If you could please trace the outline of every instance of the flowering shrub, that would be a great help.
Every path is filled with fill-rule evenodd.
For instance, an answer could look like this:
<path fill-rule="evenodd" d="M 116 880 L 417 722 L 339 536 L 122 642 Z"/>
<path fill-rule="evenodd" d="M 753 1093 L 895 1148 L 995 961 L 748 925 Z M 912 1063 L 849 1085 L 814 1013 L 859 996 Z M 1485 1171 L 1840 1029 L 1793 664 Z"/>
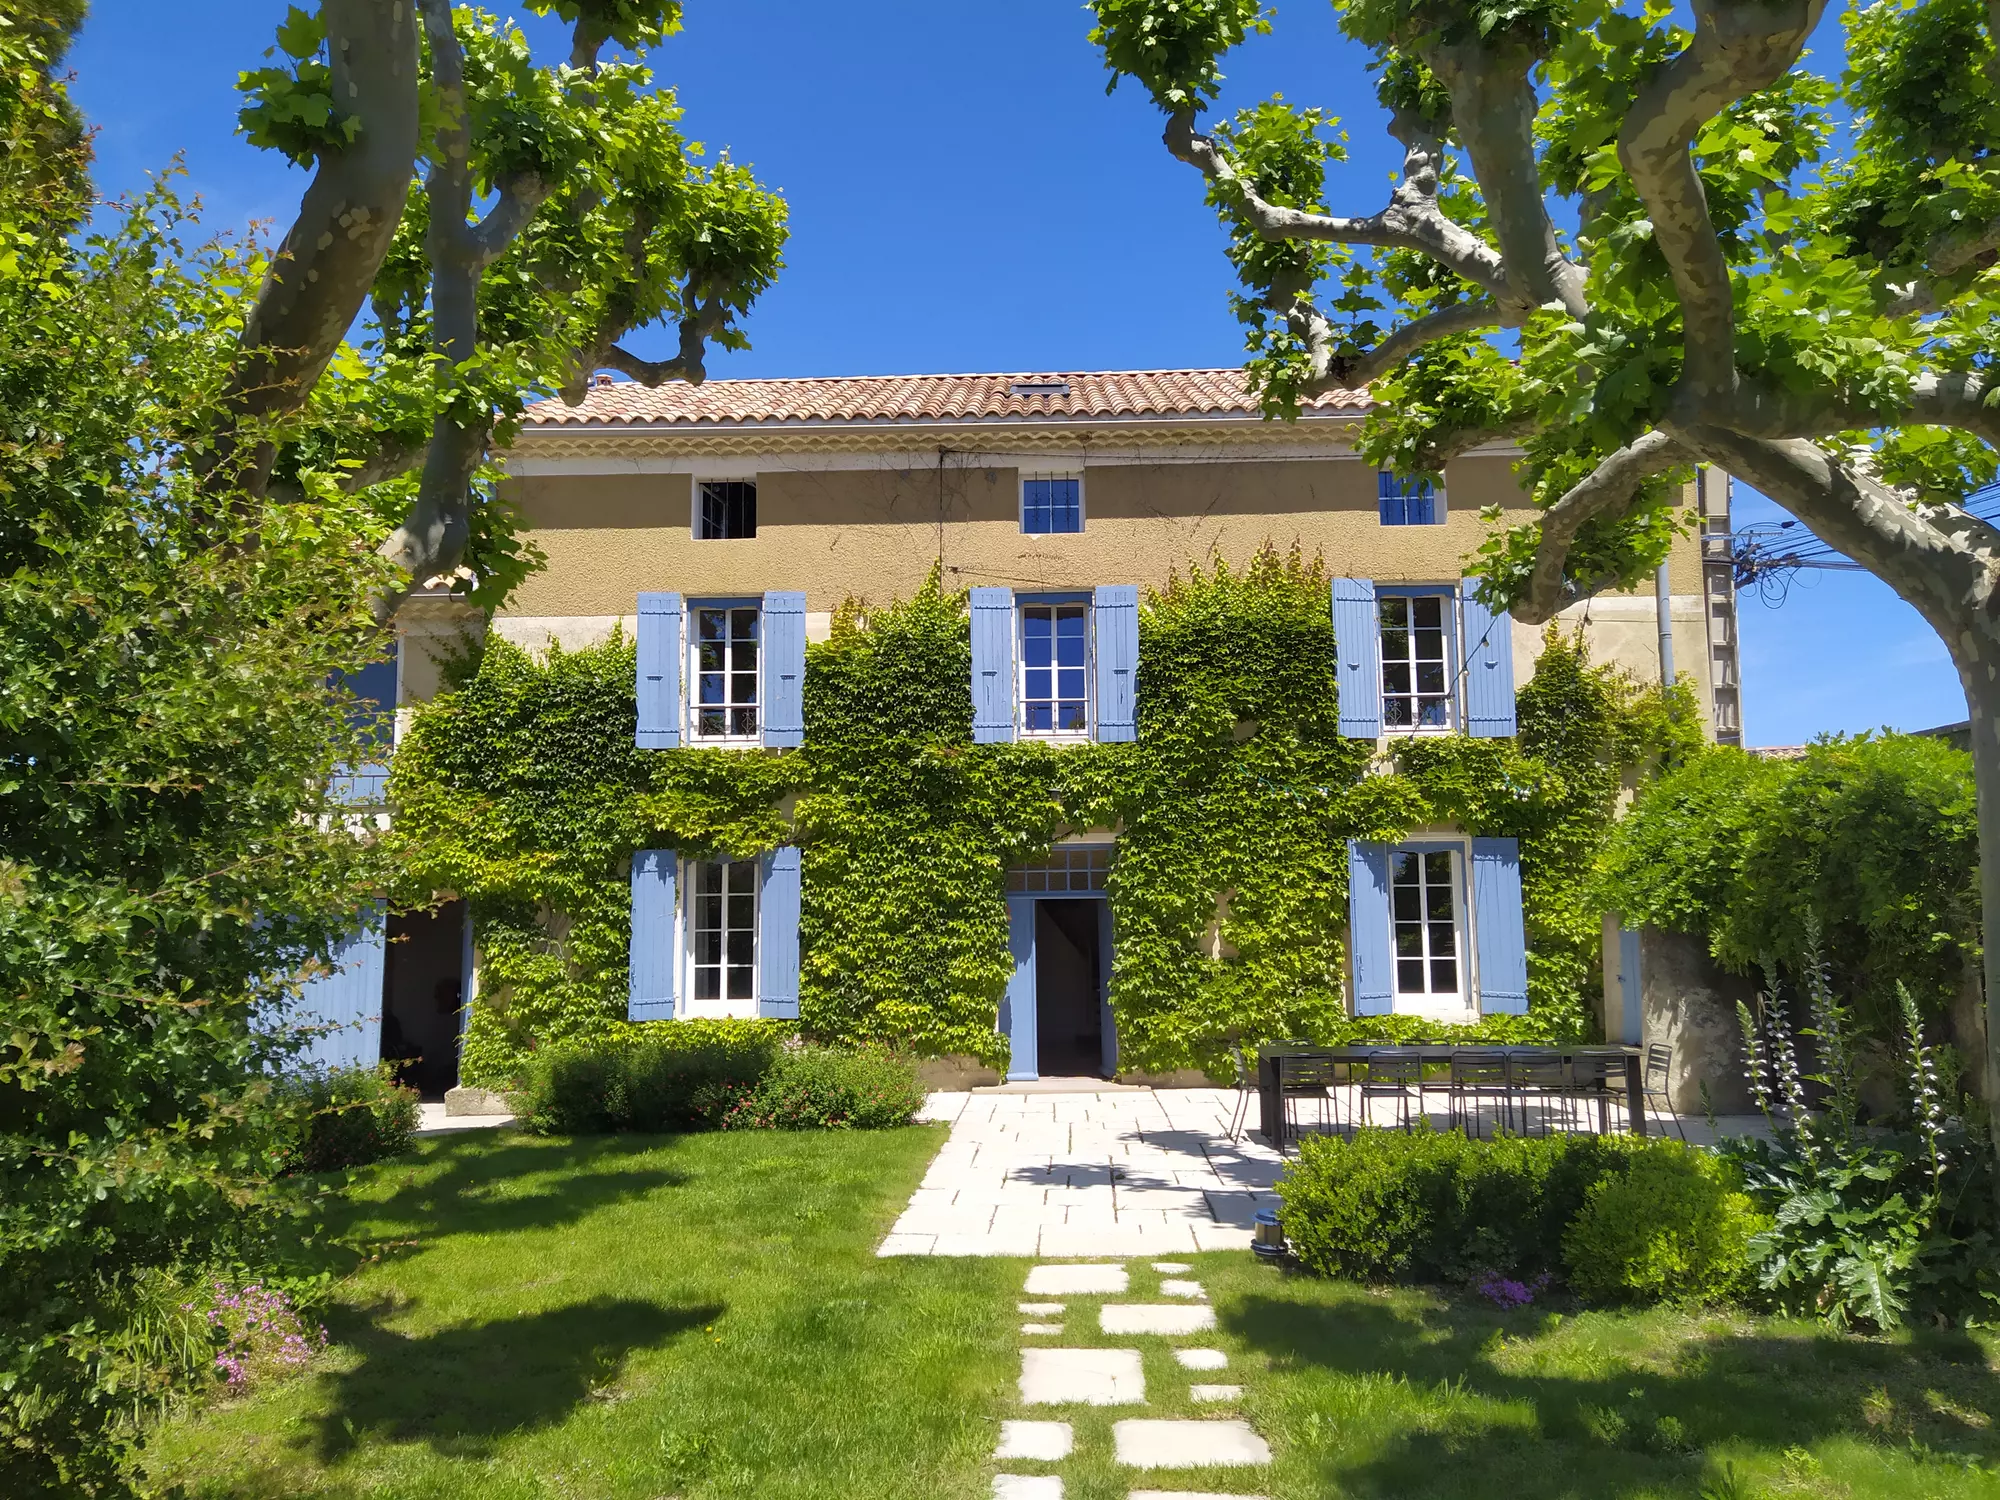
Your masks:
<path fill-rule="evenodd" d="M 284 1378 L 303 1370 L 329 1341 L 324 1327 L 309 1326 L 284 1292 L 253 1282 L 236 1291 L 220 1279 L 213 1284 L 213 1301 L 204 1312 L 211 1337 L 217 1344 L 212 1366 L 232 1395 L 271 1380 Z M 182 1310 L 195 1311 L 195 1303 L 187 1303 Z"/>
<path fill-rule="evenodd" d="M 1476 1292 L 1503 1309 L 1511 1310 L 1531 1304 L 1539 1294 L 1546 1289 L 1550 1281 L 1549 1273 L 1542 1272 L 1526 1283 L 1497 1274 L 1490 1274 L 1480 1280 L 1475 1287 Z"/>

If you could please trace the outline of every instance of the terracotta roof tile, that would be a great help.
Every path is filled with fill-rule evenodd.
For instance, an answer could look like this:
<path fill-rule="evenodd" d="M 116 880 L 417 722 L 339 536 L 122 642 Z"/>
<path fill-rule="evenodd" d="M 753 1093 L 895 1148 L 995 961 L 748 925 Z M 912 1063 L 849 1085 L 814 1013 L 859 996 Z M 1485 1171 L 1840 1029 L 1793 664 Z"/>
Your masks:
<path fill-rule="evenodd" d="M 526 428 L 640 425 L 721 425 L 776 423 L 874 423 L 1064 419 L 1254 417 L 1257 413 L 1240 369 L 879 376 L 798 379 L 711 380 L 698 386 L 674 383 L 650 389 L 629 380 L 594 384 L 579 408 L 549 399 L 528 408 Z M 1366 410 L 1367 392 L 1334 390 L 1304 403 L 1308 415 Z M 1038 385 L 1058 388 L 1041 393 L 1028 389 Z"/>

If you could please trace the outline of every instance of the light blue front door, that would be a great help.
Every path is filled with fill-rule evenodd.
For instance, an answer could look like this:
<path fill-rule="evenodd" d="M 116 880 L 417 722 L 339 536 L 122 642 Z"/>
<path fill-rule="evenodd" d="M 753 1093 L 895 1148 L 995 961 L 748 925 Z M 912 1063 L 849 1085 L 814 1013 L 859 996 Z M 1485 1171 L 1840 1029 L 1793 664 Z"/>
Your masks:
<path fill-rule="evenodd" d="M 1105 1076 L 1115 1075 L 1119 1051 L 1107 992 L 1112 950 L 1112 921 L 1104 886 L 1111 853 L 1106 845 L 1059 846 L 1046 865 L 1010 871 L 1008 902 L 1010 954 L 1014 967 L 999 1008 L 998 1030 L 1010 1039 L 1009 1081 L 1030 1081 L 1041 1076 L 1039 1033 L 1040 1018 L 1036 995 L 1037 929 L 1036 907 L 1039 900 L 1094 898 L 1098 907 L 1098 971 L 1096 982 L 1102 1029 L 1101 1066 Z"/>

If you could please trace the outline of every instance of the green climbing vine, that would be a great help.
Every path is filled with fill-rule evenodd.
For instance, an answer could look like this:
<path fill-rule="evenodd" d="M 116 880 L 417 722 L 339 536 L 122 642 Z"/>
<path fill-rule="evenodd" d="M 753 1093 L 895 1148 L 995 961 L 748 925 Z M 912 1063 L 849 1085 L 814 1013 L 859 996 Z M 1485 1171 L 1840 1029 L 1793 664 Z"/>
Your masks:
<path fill-rule="evenodd" d="M 1599 920 L 1586 885 L 1626 777 L 1684 755 L 1700 738 L 1690 696 L 1642 689 L 1617 670 L 1589 665 L 1582 642 L 1552 633 L 1521 699 L 1516 740 L 1429 736 L 1396 742 L 1387 757 L 1340 735 L 1327 576 L 1321 563 L 1267 549 L 1241 568 L 1192 569 L 1147 595 L 1140 614 L 1139 740 L 1125 745 L 972 744 L 967 600 L 933 576 L 907 601 L 838 611 L 830 638 L 807 649 L 805 747 L 786 753 L 635 750 L 632 645 L 624 639 L 538 658 L 497 639 L 453 670 L 447 690 L 419 712 L 397 756 L 392 787 L 410 895 L 456 890 L 471 902 L 482 962 L 463 1069 L 468 1081 L 505 1081 L 532 1047 L 615 1036 L 625 1024 L 629 855 L 644 847 L 748 857 L 790 840 L 803 848 L 801 1029 L 827 1039 L 1008 1061 L 993 1019 L 1008 977 L 1006 870 L 1042 859 L 1064 835 L 1116 832 L 1109 888 L 1115 935 L 1111 994 L 1124 1068 L 1228 1070 L 1229 1044 L 1289 1035 L 1332 1041 L 1365 1032 L 1526 1038 L 1588 1032 Z M 1347 839 L 1391 839 L 1440 822 L 1522 840 L 1531 965 L 1531 1013 L 1453 1029 L 1407 1017 L 1346 1016 Z"/>

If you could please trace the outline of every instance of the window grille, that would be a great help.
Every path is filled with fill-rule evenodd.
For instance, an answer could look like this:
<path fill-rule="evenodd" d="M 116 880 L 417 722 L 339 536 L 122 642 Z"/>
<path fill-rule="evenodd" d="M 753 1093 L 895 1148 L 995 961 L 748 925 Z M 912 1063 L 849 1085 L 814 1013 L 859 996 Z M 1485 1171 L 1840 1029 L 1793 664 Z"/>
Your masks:
<path fill-rule="evenodd" d="M 1378 475 L 1379 491 L 1380 521 L 1382 525 L 1424 525 L 1441 524 L 1443 519 L 1439 496 L 1429 480 L 1402 481 L 1385 469 Z"/>
<path fill-rule="evenodd" d="M 701 481 L 698 486 L 697 538 L 705 540 L 750 539 L 756 536 L 756 485 L 754 481 L 729 480 L 725 481 Z"/>
<path fill-rule="evenodd" d="M 1449 850 L 1398 850 L 1393 853 L 1392 890 L 1396 990 L 1399 996 L 1430 997 L 1461 997 L 1458 886 L 1455 867 L 1456 855 Z"/>
<path fill-rule="evenodd" d="M 1053 850 L 1048 860 L 1040 865 L 1018 867 L 1008 870 L 1007 890 L 1016 893 L 1084 893 L 1105 891 L 1111 856 L 1110 846 L 1060 846 Z"/>
<path fill-rule="evenodd" d="M 1448 728 L 1452 724 L 1449 609 L 1451 601 L 1445 594 L 1382 595 L 1378 598 L 1384 723 L 1385 729 Z"/>
<path fill-rule="evenodd" d="M 692 998 L 696 1001 L 747 1000 L 755 999 L 758 867 L 754 860 L 722 862 L 710 861 L 695 864 L 689 925 L 692 954 Z"/>
<path fill-rule="evenodd" d="M 1088 605 L 1081 603 L 1029 604 L 1021 606 L 1023 730 L 1029 734 L 1082 734 L 1088 731 L 1087 710 Z"/>
<path fill-rule="evenodd" d="M 694 737 L 700 739 L 731 739 L 756 737 L 759 731 L 759 608 L 753 606 L 699 606 L 695 607 L 694 658 Z"/>
<path fill-rule="evenodd" d="M 1083 530 L 1082 503 L 1082 483 L 1079 476 L 1026 476 L 1022 482 L 1022 531 L 1029 534 L 1079 533 Z"/>

